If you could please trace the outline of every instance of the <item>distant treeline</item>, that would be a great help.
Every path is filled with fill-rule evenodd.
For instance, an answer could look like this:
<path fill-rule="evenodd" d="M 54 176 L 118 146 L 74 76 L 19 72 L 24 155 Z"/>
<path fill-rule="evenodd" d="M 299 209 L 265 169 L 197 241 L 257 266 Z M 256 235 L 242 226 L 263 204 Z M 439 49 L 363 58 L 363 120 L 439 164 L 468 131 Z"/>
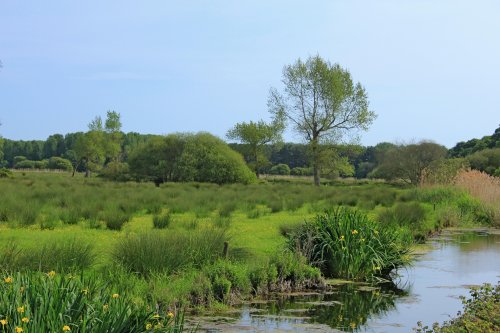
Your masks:
<path fill-rule="evenodd" d="M 79 138 L 86 133 L 80 132 L 75 133 L 69 133 L 65 135 L 55 134 L 48 137 L 47 140 L 32 140 L 28 141 L 18 140 L 3 139 L 3 161 L 0 161 L 1 166 L 10 168 L 14 168 L 19 161 L 49 161 L 53 157 L 59 157 L 70 161 L 73 165 L 77 165 L 77 155 L 75 149 L 75 145 Z M 129 153 L 137 146 L 147 141 L 156 135 L 140 134 L 135 132 L 123 133 L 122 149 L 123 160 L 127 161 Z M 46 164 L 37 163 L 33 163 L 34 168 L 43 168 Z M 25 166 L 30 164 L 23 162 Z"/>
<path fill-rule="evenodd" d="M 45 140 L 34 140 L 28 141 L 3 139 L 3 158 L 0 162 L 0 166 L 11 168 L 36 169 L 52 168 L 69 169 L 68 163 L 60 159 L 64 159 L 70 162 L 72 166 L 77 166 L 78 159 L 75 150 L 75 144 L 84 133 L 78 132 L 64 135 L 58 134 L 51 135 Z M 336 166 L 333 176 L 353 176 L 357 178 L 368 178 L 382 162 L 387 151 L 396 149 L 401 146 L 385 142 L 366 147 L 358 145 L 330 145 L 331 150 L 336 152 L 336 160 L 342 159 L 348 163 L 348 167 Z M 297 143 L 282 143 L 264 145 L 264 156 L 267 160 L 261 167 L 260 173 L 303 175 L 311 175 L 309 145 Z M 496 176 L 500 169 L 500 126 L 492 135 L 459 143 L 447 152 L 448 158 L 465 158 L 471 167 Z M 136 147 L 159 135 L 140 134 L 135 132 L 123 133 L 123 140 L 121 144 L 121 162 L 128 162 L 129 155 Z M 245 156 L 248 148 L 245 144 L 229 143 L 231 148 Z M 82 171 L 84 167 L 80 166 L 78 171 Z"/>

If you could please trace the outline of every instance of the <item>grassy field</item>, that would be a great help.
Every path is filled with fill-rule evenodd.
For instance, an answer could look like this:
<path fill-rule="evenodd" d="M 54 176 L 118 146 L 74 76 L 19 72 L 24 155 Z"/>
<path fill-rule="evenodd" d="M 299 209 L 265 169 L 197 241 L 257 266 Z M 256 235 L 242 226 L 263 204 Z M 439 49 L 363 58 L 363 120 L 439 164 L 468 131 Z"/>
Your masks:
<path fill-rule="evenodd" d="M 404 262 L 393 254 L 403 255 L 410 239 L 419 242 L 443 227 L 483 225 L 491 225 L 495 219 L 492 210 L 463 190 L 449 187 L 410 188 L 399 185 L 364 181 L 332 182 L 317 188 L 302 179 L 273 179 L 250 185 L 221 185 L 190 183 L 170 183 L 157 187 L 149 183 L 115 183 L 96 178 L 88 179 L 63 173 L 19 173 L 12 178 L 0 178 L 0 265 L 5 277 L 21 272 L 44 272 L 55 271 L 59 274 L 78 274 L 97 276 L 117 290 L 123 291 L 134 303 L 169 309 L 182 303 L 191 306 L 224 306 L 253 295 L 278 290 L 300 289 L 320 285 L 325 273 L 339 278 L 368 279 Z M 305 251 L 304 234 L 297 234 L 305 229 L 325 235 L 323 246 L 331 246 L 334 259 L 328 261 L 328 268 L 315 264 Z M 382 243 L 388 239 L 395 243 L 395 252 L 374 257 L 392 260 L 374 262 L 368 254 L 363 258 L 352 254 Z M 316 217 L 337 207 L 344 207 L 355 215 L 324 215 L 323 219 Z M 230 246 L 227 257 L 223 253 L 225 242 Z M 302 241 L 300 252 L 293 239 Z M 347 251 L 351 256 L 337 255 L 339 251 Z M 384 252 L 390 246 L 379 246 L 379 251 Z M 344 220 L 350 223 L 348 227 L 340 228 Z M 305 221 L 310 221 L 309 228 L 303 228 Z"/>

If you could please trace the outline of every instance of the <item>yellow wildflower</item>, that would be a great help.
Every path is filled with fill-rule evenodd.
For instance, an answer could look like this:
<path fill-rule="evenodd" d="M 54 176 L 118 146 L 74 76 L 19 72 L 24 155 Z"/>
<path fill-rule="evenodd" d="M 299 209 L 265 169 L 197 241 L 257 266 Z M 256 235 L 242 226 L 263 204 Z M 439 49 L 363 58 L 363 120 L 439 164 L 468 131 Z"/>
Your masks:
<path fill-rule="evenodd" d="M 151 330 L 152 326 L 152 324 L 151 323 L 147 323 L 146 326 L 146 330 Z"/>
<path fill-rule="evenodd" d="M 340 237 L 340 241 L 343 241 L 345 239 L 344 235 L 341 235 Z"/>
<path fill-rule="evenodd" d="M 0 323 L 3 327 L 4 326 L 7 324 L 7 320 L 6 319 L 2 319 L 1 321 L 0 319 Z"/>
<path fill-rule="evenodd" d="M 174 313 L 169 311 L 167 315 L 168 318 L 173 318 L 174 317 Z"/>
<path fill-rule="evenodd" d="M 6 277 L 5 279 L 4 277 L 4 282 L 7 283 L 12 283 L 13 281 L 12 277 Z"/>
<path fill-rule="evenodd" d="M 159 319 L 160 317 L 161 316 L 157 313 L 155 313 L 152 318 L 155 319 Z"/>
<path fill-rule="evenodd" d="M 17 307 L 17 312 L 20 313 L 24 313 L 25 309 L 24 310 L 24 306 L 19 306 L 21 307 Z"/>
<path fill-rule="evenodd" d="M 104 304 L 103 307 L 103 311 L 105 311 L 105 312 L 109 309 L 109 305 L 108 304 Z"/>
<path fill-rule="evenodd" d="M 119 298 L 119 294 L 118 293 L 114 293 L 112 296 L 112 298 L 117 299 L 115 298 Z"/>
<path fill-rule="evenodd" d="M 84 288 L 83 290 L 82 288 L 82 293 L 85 295 L 87 295 L 89 291 L 88 288 Z"/>
<path fill-rule="evenodd" d="M 29 323 L 30 320 L 28 319 L 30 318 L 24 317 L 20 320 L 24 323 Z"/>
<path fill-rule="evenodd" d="M 23 332 L 23 328 L 19 327 L 16 327 L 15 330 L 16 333 L 20 333 Z"/>
<path fill-rule="evenodd" d="M 47 273 L 48 277 L 53 278 L 56 274 L 56 272 L 55 271 L 51 271 Z"/>
<path fill-rule="evenodd" d="M 64 325 L 62 329 L 64 332 L 71 331 L 71 329 L 68 325 Z"/>
<path fill-rule="evenodd" d="M 358 234 L 358 232 L 356 229 L 352 230 L 351 234 L 352 233 L 354 235 Z"/>
<path fill-rule="evenodd" d="M 351 328 L 354 329 L 356 328 L 356 323 L 355 322 L 351 322 L 350 325 Z"/>

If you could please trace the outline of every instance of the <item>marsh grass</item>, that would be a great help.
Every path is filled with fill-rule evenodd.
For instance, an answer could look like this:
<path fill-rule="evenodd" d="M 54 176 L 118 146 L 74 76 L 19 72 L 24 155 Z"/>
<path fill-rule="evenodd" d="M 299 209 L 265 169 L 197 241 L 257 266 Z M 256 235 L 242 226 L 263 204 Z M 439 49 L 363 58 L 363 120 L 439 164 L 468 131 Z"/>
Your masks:
<path fill-rule="evenodd" d="M 11 332 L 60 332 L 64 331 L 97 333 L 112 332 L 146 332 L 146 328 L 161 324 L 162 332 L 182 332 L 184 319 L 182 311 L 170 316 L 163 312 L 156 314 L 144 306 L 137 305 L 126 295 L 126 291 L 115 290 L 95 275 L 77 277 L 73 275 L 63 275 L 51 270 L 49 274 L 32 272 L 11 274 L 3 273 L 0 285 L 0 318 L 3 322 L 2 329 Z"/>
<path fill-rule="evenodd" d="M 37 271 L 42 271 L 57 270 L 61 272 L 70 272 L 79 271 L 90 268 L 95 264 L 96 256 L 93 245 L 74 239 L 64 241 L 58 242 L 47 242 L 32 248 L 21 248 L 13 241 L 9 241 L 0 247 L 0 265 L 1 269 L 9 271 L 24 271 L 28 270 Z"/>
<path fill-rule="evenodd" d="M 186 267 L 201 267 L 203 264 L 211 262 L 220 257 L 227 237 L 225 229 L 203 227 L 189 232 L 178 231 L 174 232 L 165 231 L 163 232 L 148 232 L 137 234 L 132 234 L 117 243 L 112 253 L 114 260 L 124 266 L 128 271 L 138 273 L 144 276 L 148 276 L 152 273 L 172 273 Z"/>
<path fill-rule="evenodd" d="M 312 220 L 303 225 L 301 229 L 292 233 L 289 239 L 289 247 L 301 253 L 314 265 L 320 267 L 325 276 L 360 280 L 364 280 L 379 277 L 387 278 L 390 271 L 408 263 L 407 256 L 411 242 L 407 235 L 393 228 L 381 228 L 364 214 L 354 210 L 341 207 L 317 216 Z"/>
<path fill-rule="evenodd" d="M 153 217 L 153 227 L 157 229 L 163 229 L 168 228 L 172 220 L 172 215 L 169 211 L 161 214 L 155 214 Z"/>
<path fill-rule="evenodd" d="M 428 233 L 433 233 L 434 228 L 431 226 L 429 231 L 424 225 L 427 217 L 427 211 L 419 202 L 412 202 L 408 203 L 404 202 L 405 203 L 399 203 L 390 208 L 386 208 L 379 213 L 378 220 L 385 226 L 389 228 L 395 228 L 406 227 L 413 233 L 413 237 L 417 240 L 424 240 Z"/>
<path fill-rule="evenodd" d="M 475 170 L 461 171 L 456 177 L 454 181 L 455 186 L 466 191 L 485 205 L 485 209 L 491 216 L 492 220 L 496 226 L 500 226 L 500 178 L 488 175 L 486 173 Z"/>

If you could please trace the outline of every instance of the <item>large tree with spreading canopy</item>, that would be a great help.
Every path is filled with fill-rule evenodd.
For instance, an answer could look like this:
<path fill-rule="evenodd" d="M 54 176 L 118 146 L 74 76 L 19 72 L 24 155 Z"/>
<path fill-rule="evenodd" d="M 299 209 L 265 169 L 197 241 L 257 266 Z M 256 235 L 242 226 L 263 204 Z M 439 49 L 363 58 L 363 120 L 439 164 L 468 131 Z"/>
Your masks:
<path fill-rule="evenodd" d="M 293 64 L 284 67 L 282 81 L 284 86 L 281 92 L 271 87 L 268 103 L 270 113 L 276 118 L 285 118 L 294 126 L 294 130 L 304 138 L 310 146 L 311 158 L 314 174 L 314 181 L 315 185 L 320 185 L 320 171 L 324 158 L 323 143 L 339 143 L 346 135 L 358 130 L 366 130 L 376 117 L 375 113 L 368 109 L 368 101 L 366 91 L 360 83 L 354 83 L 348 70 L 337 64 L 332 64 L 318 56 L 310 57 L 304 62 L 300 58 Z"/>

